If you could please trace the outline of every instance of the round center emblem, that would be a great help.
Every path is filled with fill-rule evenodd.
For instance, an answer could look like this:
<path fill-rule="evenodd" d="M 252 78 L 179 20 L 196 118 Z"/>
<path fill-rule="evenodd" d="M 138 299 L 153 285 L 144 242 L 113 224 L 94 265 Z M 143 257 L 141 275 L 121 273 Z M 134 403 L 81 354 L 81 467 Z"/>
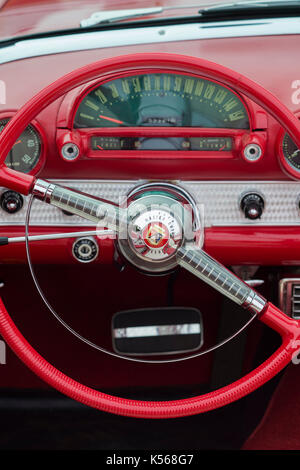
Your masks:
<path fill-rule="evenodd" d="M 179 264 L 176 255 L 178 249 L 185 241 L 197 236 L 200 229 L 198 213 L 195 201 L 185 190 L 170 183 L 153 183 L 143 184 L 140 188 L 135 188 L 127 195 L 127 217 L 118 236 L 118 247 L 121 254 L 133 265 L 146 272 L 155 273 L 169 272 Z"/>
<path fill-rule="evenodd" d="M 147 259 L 148 262 L 152 261 L 157 262 L 168 258 L 174 255 L 182 239 L 182 227 L 176 218 L 169 212 L 165 209 L 152 209 L 139 214 L 134 220 L 132 227 L 129 233 L 133 250 L 144 259 Z"/>
<path fill-rule="evenodd" d="M 158 222 L 152 222 L 148 223 L 144 229 L 142 234 L 145 244 L 150 248 L 161 248 L 166 245 L 169 239 L 169 231 L 166 225 L 161 222 L 157 221 Z"/>

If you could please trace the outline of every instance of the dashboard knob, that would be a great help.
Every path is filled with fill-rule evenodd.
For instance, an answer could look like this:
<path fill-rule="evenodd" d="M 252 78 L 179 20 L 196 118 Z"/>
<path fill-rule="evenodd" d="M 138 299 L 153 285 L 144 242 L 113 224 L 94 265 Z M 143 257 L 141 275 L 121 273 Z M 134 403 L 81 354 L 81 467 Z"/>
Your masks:
<path fill-rule="evenodd" d="M 0 204 L 2 209 L 11 214 L 18 212 L 23 206 L 23 199 L 22 195 L 14 191 L 9 190 L 2 193 L 0 200 Z"/>
<path fill-rule="evenodd" d="M 260 218 L 263 212 L 264 206 L 264 200 L 261 195 L 260 195 L 256 193 L 248 193 L 248 194 L 244 196 L 241 200 L 240 206 L 246 218 L 251 220 L 255 220 Z"/>

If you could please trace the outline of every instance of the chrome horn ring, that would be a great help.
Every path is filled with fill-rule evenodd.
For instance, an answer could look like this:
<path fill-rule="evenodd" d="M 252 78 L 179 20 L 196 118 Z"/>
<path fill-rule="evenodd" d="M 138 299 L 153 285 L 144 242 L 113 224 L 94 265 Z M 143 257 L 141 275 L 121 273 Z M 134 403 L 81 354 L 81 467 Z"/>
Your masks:
<path fill-rule="evenodd" d="M 137 186 L 128 193 L 123 205 L 127 210 L 129 223 L 120 228 L 117 244 L 119 251 L 124 258 L 141 271 L 153 274 L 161 274 L 171 272 L 178 264 L 176 258 L 177 249 L 184 243 L 192 242 L 199 248 L 203 246 L 204 232 L 204 225 L 201 220 L 201 214 L 196 202 L 190 194 L 180 186 L 169 183 L 157 183 L 153 182 Z"/>

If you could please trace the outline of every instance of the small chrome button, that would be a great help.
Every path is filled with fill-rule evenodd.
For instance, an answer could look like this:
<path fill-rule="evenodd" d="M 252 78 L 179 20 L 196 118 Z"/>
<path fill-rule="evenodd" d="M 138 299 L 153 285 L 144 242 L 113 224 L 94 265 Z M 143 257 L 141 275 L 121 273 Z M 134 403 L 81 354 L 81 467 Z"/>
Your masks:
<path fill-rule="evenodd" d="M 262 151 L 261 147 L 257 144 L 252 143 L 247 145 L 244 150 L 244 156 L 247 161 L 254 162 L 258 161 L 262 155 Z"/>
<path fill-rule="evenodd" d="M 78 146 L 74 143 L 70 142 L 71 143 L 66 143 L 61 149 L 61 154 L 64 160 L 71 161 L 76 160 L 79 155 L 80 151 Z"/>

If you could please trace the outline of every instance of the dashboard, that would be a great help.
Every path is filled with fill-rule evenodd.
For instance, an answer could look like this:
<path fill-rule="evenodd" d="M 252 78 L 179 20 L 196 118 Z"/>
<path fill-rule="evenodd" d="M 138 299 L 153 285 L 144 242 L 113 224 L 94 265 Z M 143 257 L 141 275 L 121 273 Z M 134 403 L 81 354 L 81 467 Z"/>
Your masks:
<path fill-rule="evenodd" d="M 128 161 L 136 159 L 156 162 L 159 169 L 165 165 L 165 159 L 180 159 L 184 163 L 192 159 L 194 163 L 205 162 L 208 172 L 212 167 L 233 169 L 231 160 L 240 163 L 259 163 L 268 151 L 269 129 L 276 125 L 266 113 L 253 103 L 222 84 L 193 75 L 176 72 L 154 70 L 150 73 L 124 74 L 87 85 L 83 89 L 70 92 L 64 99 L 58 110 L 56 128 L 56 146 L 58 154 L 64 162 L 77 163 L 84 161 L 97 162 L 111 162 L 115 159 Z M 6 166 L 25 173 L 38 174 L 43 167 L 48 144 L 46 134 L 40 124 L 33 122 L 26 128 L 9 153 L 6 160 Z M 288 135 L 283 134 L 273 149 L 280 157 L 279 162 L 286 171 L 300 176 L 300 161 L 299 152 Z M 14 113 L 6 112 L 0 114 L 0 133 Z"/>
<path fill-rule="evenodd" d="M 205 230 L 205 249 L 226 264 L 298 264 L 300 260 L 298 241 L 298 228 L 300 224 L 300 153 L 291 139 L 274 119 L 248 98 L 236 92 L 225 85 L 185 70 L 170 70 L 164 66 L 154 69 L 118 70 L 72 90 L 41 113 L 27 128 L 18 139 L 7 157 L 6 164 L 11 168 L 48 179 L 116 202 L 140 182 L 158 180 L 175 182 L 191 193 L 198 204 L 202 205 Z M 35 201 L 32 208 L 30 221 L 32 234 L 51 232 L 83 230 L 90 224 L 76 216 L 71 216 L 57 208 L 46 207 Z M 0 225 L 3 235 L 17 236 L 24 233 L 24 222 L 29 198 L 12 194 L 2 187 L 0 199 Z M 63 74 L 62 55 L 46 56 L 48 66 L 43 69 L 43 57 L 24 60 L 30 74 L 40 70 L 33 83 L 29 82 L 29 92 L 38 91 L 45 82 Z M 61 262 L 74 263 L 73 241 L 57 240 L 47 252 L 44 242 L 35 244 L 41 263 Z M 24 100 L 25 94 L 19 93 L 0 109 L 0 132 Z M 3 262 L 24 262 L 26 258 L 24 246 L 3 246 Z M 111 263 L 114 255 L 113 240 L 99 241 L 96 262 Z M 91 60 L 91 51 L 63 55 L 69 58 L 68 66 L 70 70 Z M 260 38 L 247 38 L 246 56 L 254 61 L 253 44 L 258 51 Z M 10 78 L 13 86 L 15 79 L 11 72 L 18 66 L 14 63 L 1 66 Z M 214 61 L 218 61 L 218 40 L 211 40 L 210 45 Z M 173 42 L 165 47 L 172 53 L 177 46 Z M 241 57 L 241 71 L 246 74 L 245 65 Z M 264 45 L 272 39 L 264 37 Z M 237 70 L 237 64 L 227 64 Z M 245 246 L 249 250 L 245 260 Z M 298 40 L 289 38 L 294 45 Z M 58 68 L 51 67 L 51 60 Z M 266 245 L 272 248 L 266 251 Z"/>
<path fill-rule="evenodd" d="M 151 73 L 140 72 L 134 75 L 126 73 L 111 79 L 89 84 L 81 90 L 72 91 L 64 99 L 58 111 L 56 129 L 56 145 L 59 156 L 66 162 L 72 163 L 87 160 L 91 162 L 140 159 L 156 161 L 160 169 L 166 159 L 180 159 L 183 163 L 193 158 L 194 162 L 206 162 L 208 173 L 215 159 L 214 167 L 224 168 L 224 159 L 229 171 L 232 167 L 228 160 L 234 159 L 240 163 L 259 163 L 270 148 L 270 136 L 268 130 L 276 125 L 266 113 L 253 103 L 222 84 L 193 75 L 167 71 L 151 71 Z M 44 165 L 47 146 L 47 137 L 41 125 L 34 121 L 24 131 L 7 156 L 6 166 L 28 174 L 38 174 Z M 279 129 L 280 137 L 275 144 L 273 152 L 279 155 L 278 163 L 286 173 L 300 179 L 300 158 L 299 151 L 290 137 Z M 0 115 L 0 133 L 13 114 L 11 111 Z"/>

